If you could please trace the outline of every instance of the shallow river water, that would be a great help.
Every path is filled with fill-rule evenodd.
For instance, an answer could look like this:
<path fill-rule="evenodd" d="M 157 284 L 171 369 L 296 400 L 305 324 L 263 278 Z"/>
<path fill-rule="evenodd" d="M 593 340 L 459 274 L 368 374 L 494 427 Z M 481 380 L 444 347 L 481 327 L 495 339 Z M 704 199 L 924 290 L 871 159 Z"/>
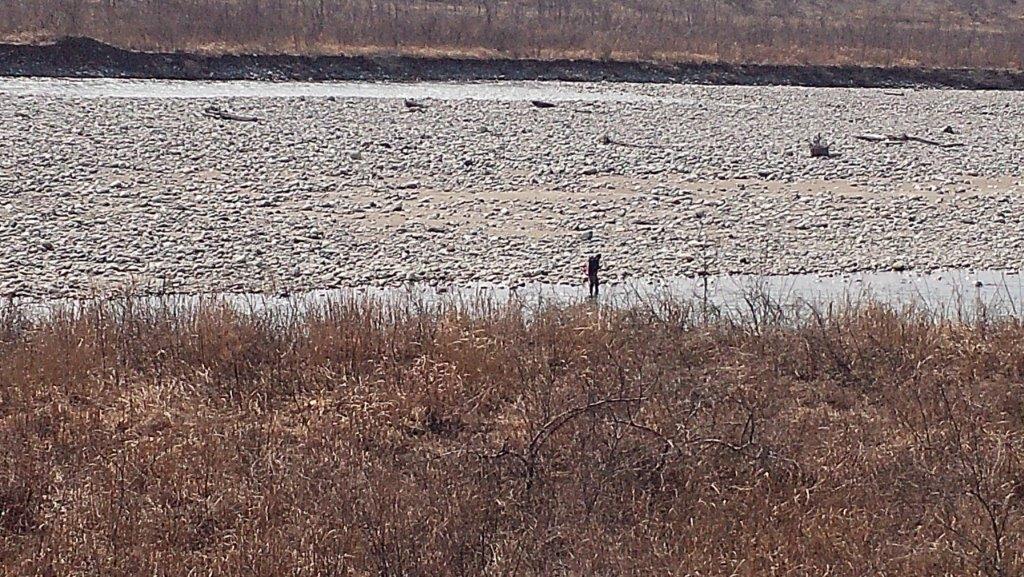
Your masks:
<path fill-rule="evenodd" d="M 887 304 L 897 309 L 910 308 L 944 318 L 975 318 L 981 315 L 999 317 L 1024 315 L 1024 280 L 1018 272 L 947 270 L 927 273 L 880 272 L 830 276 L 813 274 L 769 276 L 733 275 L 713 275 L 706 278 L 678 277 L 655 281 L 638 279 L 603 286 L 597 302 L 617 307 L 654 306 L 669 299 L 678 303 L 690 303 L 695 310 L 706 307 L 737 318 L 749 318 L 753 307 L 762 313 L 766 306 L 789 310 L 808 306 L 820 310 L 850 307 L 872 303 Z M 586 285 L 529 284 L 516 289 L 482 283 L 469 286 L 442 287 L 411 283 L 404 287 L 368 287 L 321 290 L 290 294 L 223 293 L 170 295 L 132 298 L 137 303 L 156 306 L 189 307 L 212 300 L 226 303 L 241 311 L 284 310 L 295 312 L 327 303 L 365 299 L 386 304 L 409 306 L 457 305 L 471 311 L 482 305 L 502 305 L 511 301 L 522 303 L 528 311 L 547 305 L 570 305 L 589 301 Z M 89 300 L 56 299 L 47 301 L 15 301 L 29 311 L 43 315 L 57 308 L 94 302 Z"/>
<path fill-rule="evenodd" d="M 1017 272 L 991 271 L 948 270 L 922 273 L 879 272 L 829 276 L 812 274 L 764 276 L 742 275 L 711 275 L 706 280 L 701 277 L 680 277 L 657 280 L 637 279 L 601 287 L 600 301 L 611 304 L 625 306 L 655 302 L 659 299 L 672 298 L 710 306 L 726 311 L 749 312 L 751 301 L 768 298 L 774 305 L 787 306 L 809 305 L 818 307 L 855 305 L 870 302 L 886 303 L 898 307 L 913 306 L 944 316 L 978 312 L 982 307 L 994 312 L 1016 315 L 1024 312 L 1024 280 Z M 412 285 L 404 289 L 362 289 L 362 293 L 381 297 L 386 300 L 414 296 L 432 300 L 448 298 L 469 300 L 479 297 L 501 301 L 516 299 L 524 302 L 564 304 L 587 300 L 586 285 L 558 285 L 537 283 L 512 290 L 503 287 L 483 285 L 445 289 Z M 315 301 L 353 295 L 351 290 L 332 290 L 301 294 L 300 299 L 311 298 Z M 242 303 L 254 295 L 235 295 Z"/>
<path fill-rule="evenodd" d="M 530 100 L 592 102 L 663 102 L 686 103 L 684 99 L 649 95 L 617 89 L 611 84 L 592 83 L 578 84 L 558 82 L 402 83 L 339 82 L 195 81 L 109 79 L 14 78 L 0 77 L 0 94 L 20 96 L 43 96 L 89 98 L 216 98 L 235 97 L 268 98 L 326 97 L 345 98 L 404 98 L 458 100 L 522 101 Z"/>

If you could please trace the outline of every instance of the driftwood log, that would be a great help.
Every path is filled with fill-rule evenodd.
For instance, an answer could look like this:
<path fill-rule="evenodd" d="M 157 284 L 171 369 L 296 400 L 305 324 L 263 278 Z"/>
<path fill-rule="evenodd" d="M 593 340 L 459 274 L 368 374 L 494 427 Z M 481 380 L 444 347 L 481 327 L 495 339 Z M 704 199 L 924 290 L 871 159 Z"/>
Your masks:
<path fill-rule="evenodd" d="M 408 99 L 404 99 L 404 104 L 405 108 L 411 111 L 421 111 L 426 109 L 429 107 L 425 104 L 412 99 Z"/>
<path fill-rule="evenodd" d="M 221 120 L 244 122 L 257 122 L 260 120 L 256 117 L 240 115 L 220 108 L 212 105 L 206 107 L 203 112 L 204 116 Z"/>
<path fill-rule="evenodd" d="M 877 143 L 892 144 L 900 144 L 908 142 L 915 142 L 945 148 L 962 146 L 962 143 L 944 143 L 921 137 L 914 136 L 904 133 L 887 135 L 871 133 L 855 134 L 853 138 L 864 141 Z"/>

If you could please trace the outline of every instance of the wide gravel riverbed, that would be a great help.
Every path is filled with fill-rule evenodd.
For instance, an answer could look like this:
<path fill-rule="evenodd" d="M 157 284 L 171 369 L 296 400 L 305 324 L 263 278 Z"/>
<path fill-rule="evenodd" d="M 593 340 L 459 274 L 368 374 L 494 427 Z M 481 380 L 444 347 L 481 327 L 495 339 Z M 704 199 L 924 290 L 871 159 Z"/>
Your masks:
<path fill-rule="evenodd" d="M 601 252 L 609 280 L 670 277 L 708 273 L 778 274 L 964 268 L 1016 270 L 1024 267 L 1024 186 L 1022 180 L 1024 93 L 575 84 L 495 84 L 447 89 L 401 85 L 354 93 L 344 85 L 268 85 L 265 96 L 251 83 L 234 98 L 231 85 L 0 80 L 0 294 L 39 297 L 79 296 L 121 290 L 286 292 L 363 285 L 386 286 L 416 281 L 445 286 L 488 282 L 511 287 L 525 283 L 578 283 L 586 254 Z M 868 143 L 851 137 L 860 132 L 909 134 L 959 146 Z M 819 133 L 832 144 L 835 159 L 809 159 L 807 139 Z M 201 114 L 210 105 L 259 118 L 259 122 L 218 121 Z M 407 109 L 402 98 L 421 94 L 426 109 Z M 557 102 L 554 108 L 536 108 L 527 99 L 542 97 Z"/>

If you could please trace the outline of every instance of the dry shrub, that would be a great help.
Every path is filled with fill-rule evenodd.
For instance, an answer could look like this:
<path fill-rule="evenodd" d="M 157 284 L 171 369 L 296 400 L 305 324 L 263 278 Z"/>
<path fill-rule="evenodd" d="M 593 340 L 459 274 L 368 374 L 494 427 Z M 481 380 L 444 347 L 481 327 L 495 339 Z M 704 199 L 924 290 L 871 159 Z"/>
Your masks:
<path fill-rule="evenodd" d="M 181 302 L 99 301 L 34 317 L 14 309 L 0 316 L 0 567 L 9 575 L 734 575 L 1019 575 L 1024 569 L 1024 384 L 1024 326 L 1012 319 L 959 322 L 872 304 L 836 311 L 775 309 L 746 316 L 714 314 L 668 299 L 626 309 L 573 305 L 528 308 L 518 304 L 342 301 L 243 311 L 216 300 Z"/>

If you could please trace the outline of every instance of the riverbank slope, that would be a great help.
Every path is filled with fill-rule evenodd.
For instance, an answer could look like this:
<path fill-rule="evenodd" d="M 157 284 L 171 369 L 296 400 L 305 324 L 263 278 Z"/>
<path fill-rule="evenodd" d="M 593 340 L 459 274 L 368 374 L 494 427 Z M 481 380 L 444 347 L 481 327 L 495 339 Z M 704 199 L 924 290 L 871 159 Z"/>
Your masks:
<path fill-rule="evenodd" d="M 698 62 L 664 63 L 588 60 L 490 59 L 393 56 L 214 55 L 144 52 L 125 50 L 86 38 L 65 38 L 54 43 L 41 45 L 0 44 L 0 76 L 95 78 L 99 77 L 200 80 L 419 81 L 543 80 L 705 84 L 714 85 L 789 85 L 819 87 L 915 87 L 1018 90 L 1024 88 L 1024 73 L 1006 70 L 916 68 L 912 67 L 817 66 L 705 63 Z"/>

